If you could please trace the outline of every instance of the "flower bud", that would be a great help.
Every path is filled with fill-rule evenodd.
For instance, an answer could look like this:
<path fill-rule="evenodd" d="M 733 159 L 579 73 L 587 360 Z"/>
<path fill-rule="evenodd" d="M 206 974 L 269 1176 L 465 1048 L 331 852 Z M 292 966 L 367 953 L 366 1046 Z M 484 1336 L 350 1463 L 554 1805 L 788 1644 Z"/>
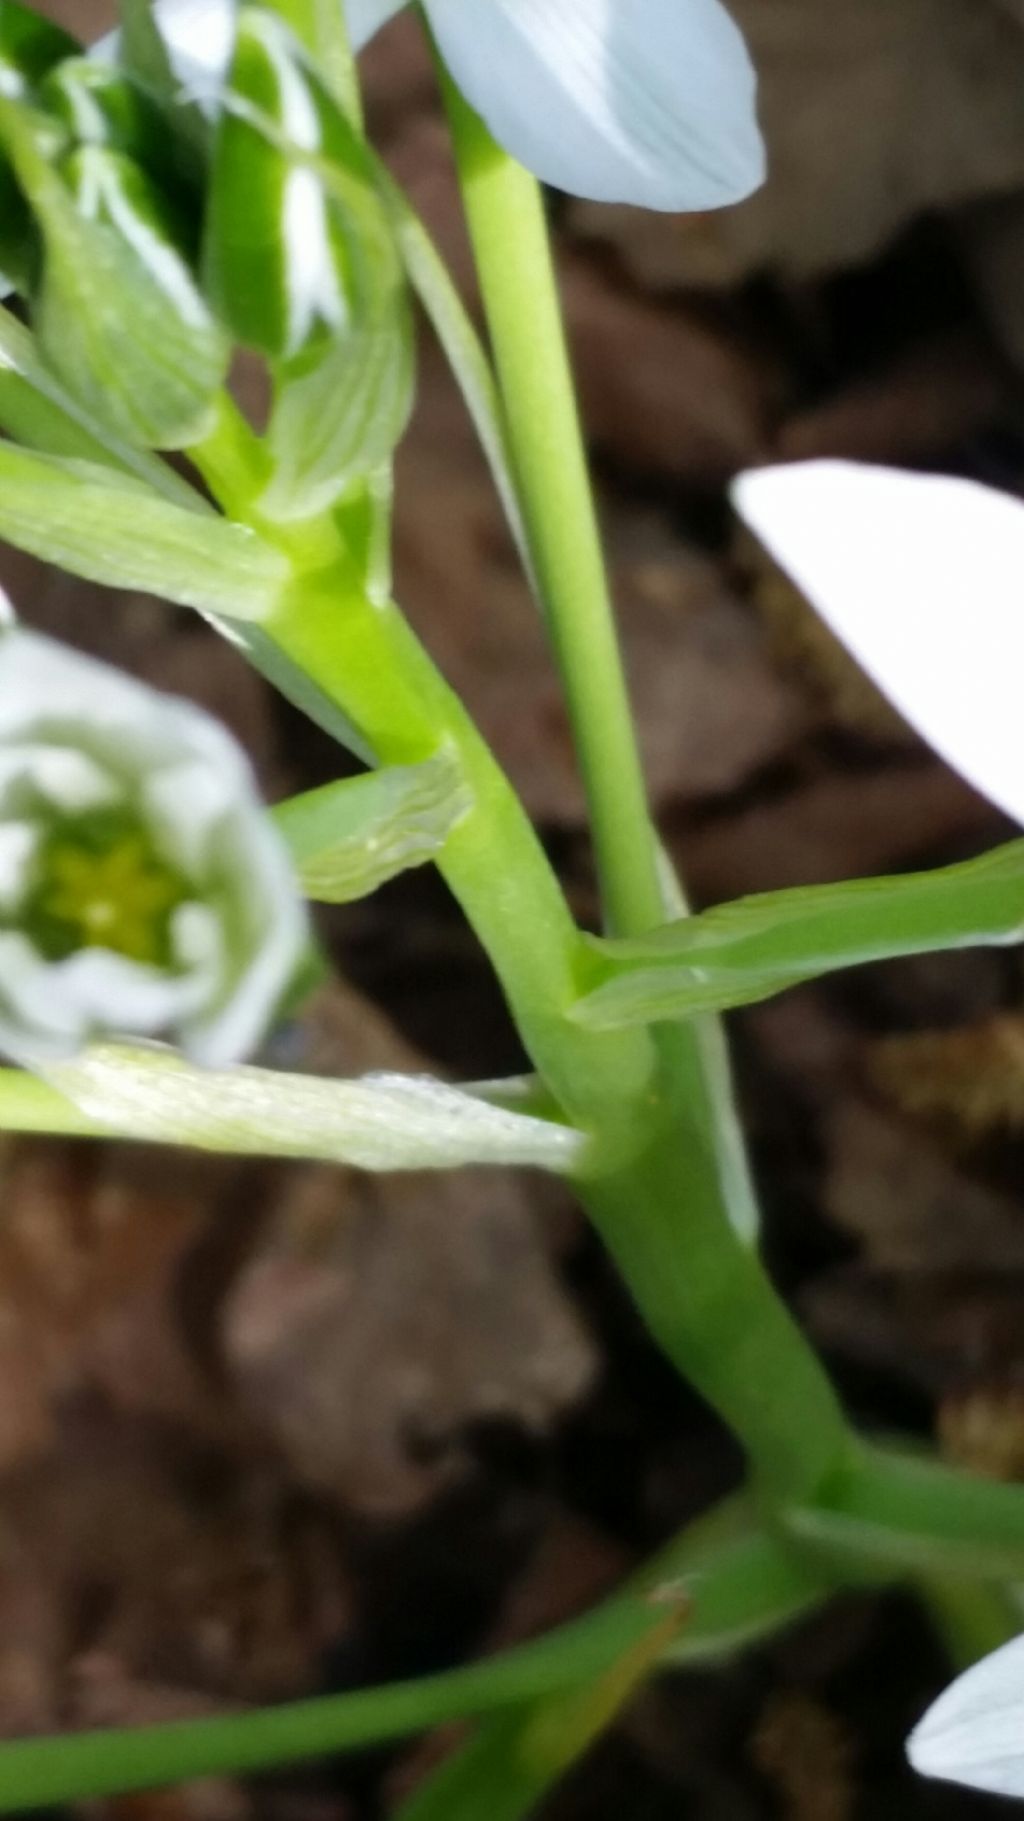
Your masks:
<path fill-rule="evenodd" d="M 307 939 L 306 918 L 287 853 L 259 800 L 248 762 L 228 733 L 196 706 L 168 696 L 40 635 L 16 627 L 0 633 L 0 1047 L 19 1061 L 37 1065 L 74 1054 L 97 1035 L 171 1036 L 196 1063 L 228 1067 L 256 1046 L 300 963 Z"/>
<path fill-rule="evenodd" d="M 238 339 L 275 360 L 288 360 L 342 336 L 388 309 L 402 273 L 392 230 L 374 186 L 365 146 L 320 79 L 301 46 L 281 20 L 257 6 L 239 11 L 233 58 L 215 136 L 205 229 L 205 283 L 220 315 Z"/>

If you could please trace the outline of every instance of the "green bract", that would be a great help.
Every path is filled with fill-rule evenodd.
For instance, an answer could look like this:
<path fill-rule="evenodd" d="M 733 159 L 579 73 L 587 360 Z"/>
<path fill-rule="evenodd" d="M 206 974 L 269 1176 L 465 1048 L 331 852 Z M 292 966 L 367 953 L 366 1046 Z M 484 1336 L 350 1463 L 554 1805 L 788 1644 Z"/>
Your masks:
<path fill-rule="evenodd" d="M 191 494 L 191 505 L 174 503 L 134 476 L 82 460 L 64 460 L 0 442 L 0 535 L 16 546 L 90 580 L 155 593 L 208 613 L 249 620 L 266 620 L 286 591 L 292 575 L 287 557 L 245 525 L 233 523 L 205 510 L 199 495 Z"/>
<path fill-rule="evenodd" d="M 372 313 L 379 282 L 376 267 L 383 260 L 391 283 L 398 269 L 383 211 L 368 176 L 366 154 L 355 132 L 311 67 L 293 34 L 272 13 L 251 5 L 239 12 L 233 58 L 215 132 L 205 238 L 204 279 L 224 320 L 240 341 L 278 360 L 291 359 L 315 343 L 339 337 Z"/>
<path fill-rule="evenodd" d="M 0 136 L 38 225 L 44 247 L 34 317 L 43 352 L 69 388 L 99 421 L 133 445 L 144 448 L 176 448 L 198 439 L 209 424 L 214 398 L 227 369 L 228 347 L 194 280 L 162 194 L 129 158 L 103 145 L 88 144 L 64 156 L 60 127 L 10 101 L 0 103 Z"/>
<path fill-rule="evenodd" d="M 0 0 L 0 95 L 17 100 L 29 97 L 48 72 L 62 60 L 77 53 L 78 46 L 71 36 L 16 0 Z M 38 254 L 37 238 L 30 213 L 8 160 L 0 157 L 0 284 L 25 289 L 34 272 Z"/>
<path fill-rule="evenodd" d="M 182 161 L 161 111 L 143 90 L 114 67 L 87 57 L 70 57 L 57 64 L 40 87 L 39 100 L 46 111 L 62 122 L 68 133 L 81 144 L 99 144 L 134 158 L 152 176 L 178 176 Z"/>
<path fill-rule="evenodd" d="M 210 717 L 36 634 L 17 628 L 0 633 L 0 1047 L 15 1058 L 37 1064 L 72 1055 L 97 1034 L 176 1035 L 191 1058 L 207 1066 L 225 1066 L 243 1057 L 260 1039 L 305 950 L 306 920 L 286 850 L 263 811 L 242 751 Z"/>
<path fill-rule="evenodd" d="M 330 509 L 351 487 L 387 463 L 407 420 L 412 385 L 412 338 L 401 258 L 365 144 L 288 26 L 267 9 L 247 6 L 239 12 L 233 61 L 216 126 L 204 241 L 204 283 L 221 317 L 240 341 L 266 355 L 273 364 L 274 396 L 267 438 L 274 473 L 260 508 L 273 519 L 300 519 Z"/>
<path fill-rule="evenodd" d="M 311 791 L 276 807 L 275 818 L 292 852 L 306 897 L 319 902 L 345 903 L 368 895 L 399 873 L 437 857 L 454 827 L 472 807 L 472 797 L 454 755 L 444 748 L 432 758 L 412 766 L 393 766 Z"/>

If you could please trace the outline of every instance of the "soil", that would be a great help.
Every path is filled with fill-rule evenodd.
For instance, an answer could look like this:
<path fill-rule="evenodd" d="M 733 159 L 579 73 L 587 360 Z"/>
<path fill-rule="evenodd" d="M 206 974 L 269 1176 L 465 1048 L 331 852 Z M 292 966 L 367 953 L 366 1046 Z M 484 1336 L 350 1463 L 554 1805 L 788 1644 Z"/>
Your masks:
<path fill-rule="evenodd" d="M 102 1144 L 5 1141 L 0 1157 L 0 1735 L 191 1715 L 429 1671 L 535 1633 L 584 1608 L 740 1475 L 737 1448 L 653 1349 L 601 1251 L 562 1192 L 527 1176 L 365 1179 L 337 1170 L 212 1160 Z M 769 456 L 842 455 L 950 470 L 1023 491 L 1024 27 L 1014 0 L 844 0 L 823 35 L 819 0 L 745 0 L 736 8 L 759 49 L 776 178 L 760 203 L 689 222 L 553 201 L 567 304 L 652 791 L 666 840 L 699 906 L 752 890 L 966 859 L 1014 831 L 914 739 L 732 521 L 725 488 L 736 469 Z M 866 968 L 731 1017 L 729 1029 L 775 1273 L 863 1426 L 936 1440 L 947 1457 L 1005 1478 L 1024 1477 L 1024 1022 L 1021 956 L 1001 949 Z M 984 1800 L 915 1779 L 902 1760 L 904 1734 L 948 1674 L 941 1644 L 909 1594 L 847 1597 L 723 1671 L 662 1676 L 541 1811 L 546 1821 L 938 1820 L 986 1812 Z M 453 387 L 424 335 L 417 415 L 399 463 L 398 595 L 524 792 L 582 921 L 597 919 L 593 875 L 567 726 L 543 639 Z M 486 963 L 435 875 L 419 870 L 319 923 L 336 977 L 267 1052 L 278 1063 L 333 1071 L 422 1065 L 476 1079 L 524 1064 Z M 1 574 L 28 620 L 218 712 L 247 744 L 271 798 L 338 776 L 339 757 L 198 622 L 150 600 L 92 590 L 5 552 Z M 381 1821 L 454 1742 L 448 1734 L 296 1773 L 87 1805 L 93 1821 Z M 371 119 L 379 142 L 467 285 L 472 279 L 428 68 L 411 22 L 401 21 L 366 58 Z M 87 36 L 109 10 L 89 0 L 52 8 Z"/>

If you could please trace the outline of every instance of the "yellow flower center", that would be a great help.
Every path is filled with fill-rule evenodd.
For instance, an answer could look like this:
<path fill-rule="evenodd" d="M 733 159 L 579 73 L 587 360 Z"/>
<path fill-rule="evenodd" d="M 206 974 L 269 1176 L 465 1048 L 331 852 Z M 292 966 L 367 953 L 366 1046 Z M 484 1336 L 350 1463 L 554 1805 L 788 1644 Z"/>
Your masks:
<path fill-rule="evenodd" d="M 173 911 L 187 896 L 186 882 L 165 862 L 138 827 L 106 824 L 95 819 L 65 826 L 47 841 L 38 859 L 36 878 L 27 907 L 29 929 L 39 949 L 51 960 L 62 959 L 82 947 L 101 947 L 142 963 L 165 967 L 171 959 L 170 925 Z"/>

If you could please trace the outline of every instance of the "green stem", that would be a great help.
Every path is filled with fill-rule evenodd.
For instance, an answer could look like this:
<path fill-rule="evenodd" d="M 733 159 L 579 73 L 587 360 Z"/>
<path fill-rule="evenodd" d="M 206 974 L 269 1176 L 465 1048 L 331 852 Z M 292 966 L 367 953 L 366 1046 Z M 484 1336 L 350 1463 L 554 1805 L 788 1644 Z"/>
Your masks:
<path fill-rule="evenodd" d="M 542 198 L 536 181 L 501 150 L 440 67 L 462 192 L 502 394 L 508 436 L 536 572 L 584 773 L 608 921 L 620 931 L 645 931 L 670 915 L 665 871 L 649 813 L 576 405 Z M 744 1439 L 765 1483 L 780 1489 L 815 1484 L 843 1458 L 849 1440 L 830 1385 L 752 1256 L 744 1256 L 756 1220 L 748 1175 L 737 1152 L 737 1130 L 724 1060 L 707 1032 L 665 1026 L 652 1036 L 659 1064 L 645 1103 L 631 1107 L 631 1121 L 645 1136 L 643 1156 L 631 1159 L 623 1175 L 581 1192 L 658 1341 Z"/>
<path fill-rule="evenodd" d="M 693 1606 L 686 1626 L 672 1646 L 673 1664 L 714 1659 L 800 1615 L 827 1595 L 831 1584 L 769 1535 L 751 1526 L 739 1502 L 731 1501 L 679 1537 L 626 1588 L 585 1616 L 500 1656 L 427 1678 L 212 1719 L 0 1743 L 0 1814 L 33 1809 L 203 1776 L 245 1773 L 378 1743 L 468 1715 L 478 1716 L 583 1686 L 600 1675 L 651 1633 L 652 1612 L 647 1593 L 664 1582 L 692 1581 Z"/>
<path fill-rule="evenodd" d="M 495 966 L 526 1047 L 553 1094 L 573 1121 L 599 1131 L 611 1150 L 637 1148 L 640 1138 L 629 1130 L 629 1105 L 649 1092 L 657 1061 L 649 1035 L 629 1032 L 630 1043 L 579 1044 L 565 1014 L 578 996 L 583 953 L 580 935 L 532 825 L 474 725 L 396 609 L 371 605 L 338 570 L 327 570 L 300 582 L 267 629 L 279 653 L 341 709 L 380 764 L 410 764 L 430 759 L 444 741 L 450 742 L 475 804 L 446 841 L 439 864 Z"/>
<path fill-rule="evenodd" d="M 764 1487 L 775 1497 L 808 1498 L 845 1458 L 850 1440 L 826 1376 L 723 1206 L 697 1050 L 681 1027 L 654 1041 L 647 1032 L 586 1033 L 564 1016 L 578 994 L 582 940 L 523 808 L 466 714 L 396 611 L 376 609 L 346 586 L 343 574 L 329 570 L 300 583 L 267 630 L 290 662 L 338 704 L 380 763 L 408 763 L 427 758 L 445 738 L 457 753 L 475 803 L 444 846 L 438 864 L 492 960 L 533 1063 L 572 1124 L 596 1134 L 603 1150 L 603 1174 L 578 1186 L 659 1344 L 726 1420 L 747 1448 Z"/>
<path fill-rule="evenodd" d="M 563 681 L 587 795 L 608 924 L 618 935 L 641 933 L 664 920 L 657 853 L 621 659 L 586 460 L 541 195 L 535 180 L 497 147 L 484 125 L 440 69 L 465 209 L 501 387 L 509 441 L 540 589 Z"/>

